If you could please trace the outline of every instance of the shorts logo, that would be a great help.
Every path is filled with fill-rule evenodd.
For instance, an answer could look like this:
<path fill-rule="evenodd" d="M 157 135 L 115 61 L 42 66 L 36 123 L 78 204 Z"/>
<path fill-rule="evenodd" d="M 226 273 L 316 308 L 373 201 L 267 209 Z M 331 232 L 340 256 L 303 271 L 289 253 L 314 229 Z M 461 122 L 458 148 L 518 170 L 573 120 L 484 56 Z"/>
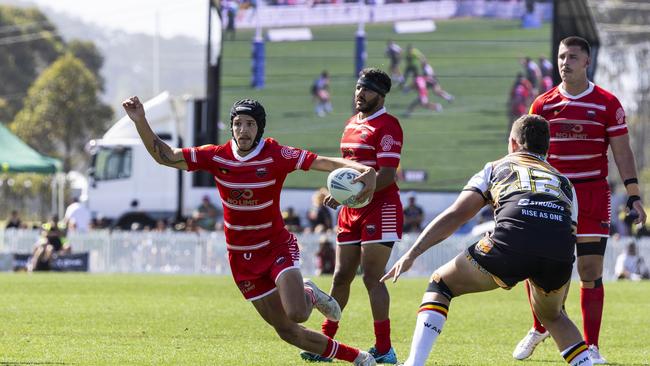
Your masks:
<path fill-rule="evenodd" d="M 286 263 L 286 257 L 282 256 L 276 258 L 275 263 L 277 265 L 282 265 L 285 261 Z"/>
<path fill-rule="evenodd" d="M 373 224 L 370 224 L 366 225 L 365 229 L 368 234 L 372 236 L 376 231 L 376 226 Z"/>
<path fill-rule="evenodd" d="M 392 147 L 395 142 L 392 136 L 390 135 L 386 135 L 382 137 L 380 144 L 382 148 L 383 151 L 387 151 L 391 150 Z"/>
<path fill-rule="evenodd" d="M 493 247 L 493 245 L 491 241 L 487 239 L 483 238 L 476 244 L 476 250 L 485 254 L 489 253 Z"/>
<path fill-rule="evenodd" d="M 625 113 L 622 107 L 619 107 L 616 112 L 616 119 L 618 124 L 623 124 L 625 121 Z"/>
<path fill-rule="evenodd" d="M 268 171 L 266 167 L 261 167 L 256 170 L 256 176 L 260 178 L 265 177 L 268 173 Z"/>
<path fill-rule="evenodd" d="M 300 150 L 287 146 L 283 146 L 281 149 L 281 156 L 288 160 L 298 158 L 300 154 Z"/>
<path fill-rule="evenodd" d="M 245 281 L 241 281 L 237 284 L 240 289 L 241 292 L 245 294 L 255 289 L 255 285 L 251 282 L 247 280 Z"/>

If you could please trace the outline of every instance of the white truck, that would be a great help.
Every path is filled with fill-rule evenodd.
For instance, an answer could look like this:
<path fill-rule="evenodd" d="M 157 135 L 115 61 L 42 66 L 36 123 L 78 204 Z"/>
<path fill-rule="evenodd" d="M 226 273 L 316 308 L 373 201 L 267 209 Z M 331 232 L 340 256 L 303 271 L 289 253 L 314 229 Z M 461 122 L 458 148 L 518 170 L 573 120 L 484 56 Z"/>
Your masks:
<path fill-rule="evenodd" d="M 157 164 L 149 154 L 141 141 L 133 123 L 126 115 L 120 119 L 99 139 L 90 141 L 87 145 L 93 159 L 89 171 L 88 204 L 93 216 L 114 219 L 131 210 L 131 202 L 138 200 L 138 209 L 148 213 L 155 218 L 174 218 L 178 215 L 187 216 L 199 205 L 203 196 L 209 195 L 212 202 L 220 207 L 220 200 L 214 185 L 207 187 L 196 187 L 193 183 L 193 174 Z M 167 92 L 163 93 L 144 103 L 147 118 L 154 132 L 169 145 L 173 147 L 189 146 L 194 139 L 193 119 L 195 110 L 195 100 L 177 101 Z"/>

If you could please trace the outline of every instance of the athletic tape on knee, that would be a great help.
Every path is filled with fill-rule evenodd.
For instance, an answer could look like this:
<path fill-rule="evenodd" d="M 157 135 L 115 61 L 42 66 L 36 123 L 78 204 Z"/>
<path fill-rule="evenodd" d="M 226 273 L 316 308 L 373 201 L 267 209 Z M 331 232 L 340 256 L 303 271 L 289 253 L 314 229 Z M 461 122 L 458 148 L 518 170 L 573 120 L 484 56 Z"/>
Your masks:
<path fill-rule="evenodd" d="M 438 293 L 442 295 L 451 301 L 454 295 L 447 285 L 446 285 L 442 279 L 441 277 L 437 283 L 435 280 L 430 281 L 428 285 L 426 292 L 431 292 Z"/>
<path fill-rule="evenodd" d="M 603 286 L 602 277 L 599 278 L 595 280 L 594 281 L 594 288 L 599 288 Z"/>

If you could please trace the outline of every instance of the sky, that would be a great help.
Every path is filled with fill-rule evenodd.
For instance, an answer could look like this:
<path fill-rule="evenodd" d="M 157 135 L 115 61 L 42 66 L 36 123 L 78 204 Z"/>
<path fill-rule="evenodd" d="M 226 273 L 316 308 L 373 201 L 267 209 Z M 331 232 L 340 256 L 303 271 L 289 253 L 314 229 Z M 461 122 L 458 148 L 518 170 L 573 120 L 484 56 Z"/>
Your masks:
<path fill-rule="evenodd" d="M 190 36 L 199 40 L 205 40 L 207 34 L 208 0 L 68 0 L 29 0 L 40 7 L 47 7 L 59 12 L 63 12 L 89 23 L 93 23 L 107 28 L 118 29 L 131 33 L 138 32 L 154 35 L 156 27 L 156 18 L 158 18 L 159 34 L 164 37 L 170 37 L 178 35 Z"/>

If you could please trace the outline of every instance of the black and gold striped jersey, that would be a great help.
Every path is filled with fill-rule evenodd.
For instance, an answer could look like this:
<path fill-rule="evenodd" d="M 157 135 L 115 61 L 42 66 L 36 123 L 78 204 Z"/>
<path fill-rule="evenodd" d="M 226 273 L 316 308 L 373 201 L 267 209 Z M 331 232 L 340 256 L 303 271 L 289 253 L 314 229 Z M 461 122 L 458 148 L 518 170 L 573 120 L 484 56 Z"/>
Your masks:
<path fill-rule="evenodd" d="M 519 152 L 510 154 L 499 160 L 486 164 L 483 170 L 474 175 L 463 189 L 476 192 L 482 195 L 487 202 L 493 206 L 496 224 L 494 232 L 489 235 L 495 245 L 503 246 L 512 251 L 564 261 L 572 261 L 575 243 L 575 228 L 578 210 L 575 192 L 570 181 L 545 161 L 542 156 L 525 152 Z"/>

